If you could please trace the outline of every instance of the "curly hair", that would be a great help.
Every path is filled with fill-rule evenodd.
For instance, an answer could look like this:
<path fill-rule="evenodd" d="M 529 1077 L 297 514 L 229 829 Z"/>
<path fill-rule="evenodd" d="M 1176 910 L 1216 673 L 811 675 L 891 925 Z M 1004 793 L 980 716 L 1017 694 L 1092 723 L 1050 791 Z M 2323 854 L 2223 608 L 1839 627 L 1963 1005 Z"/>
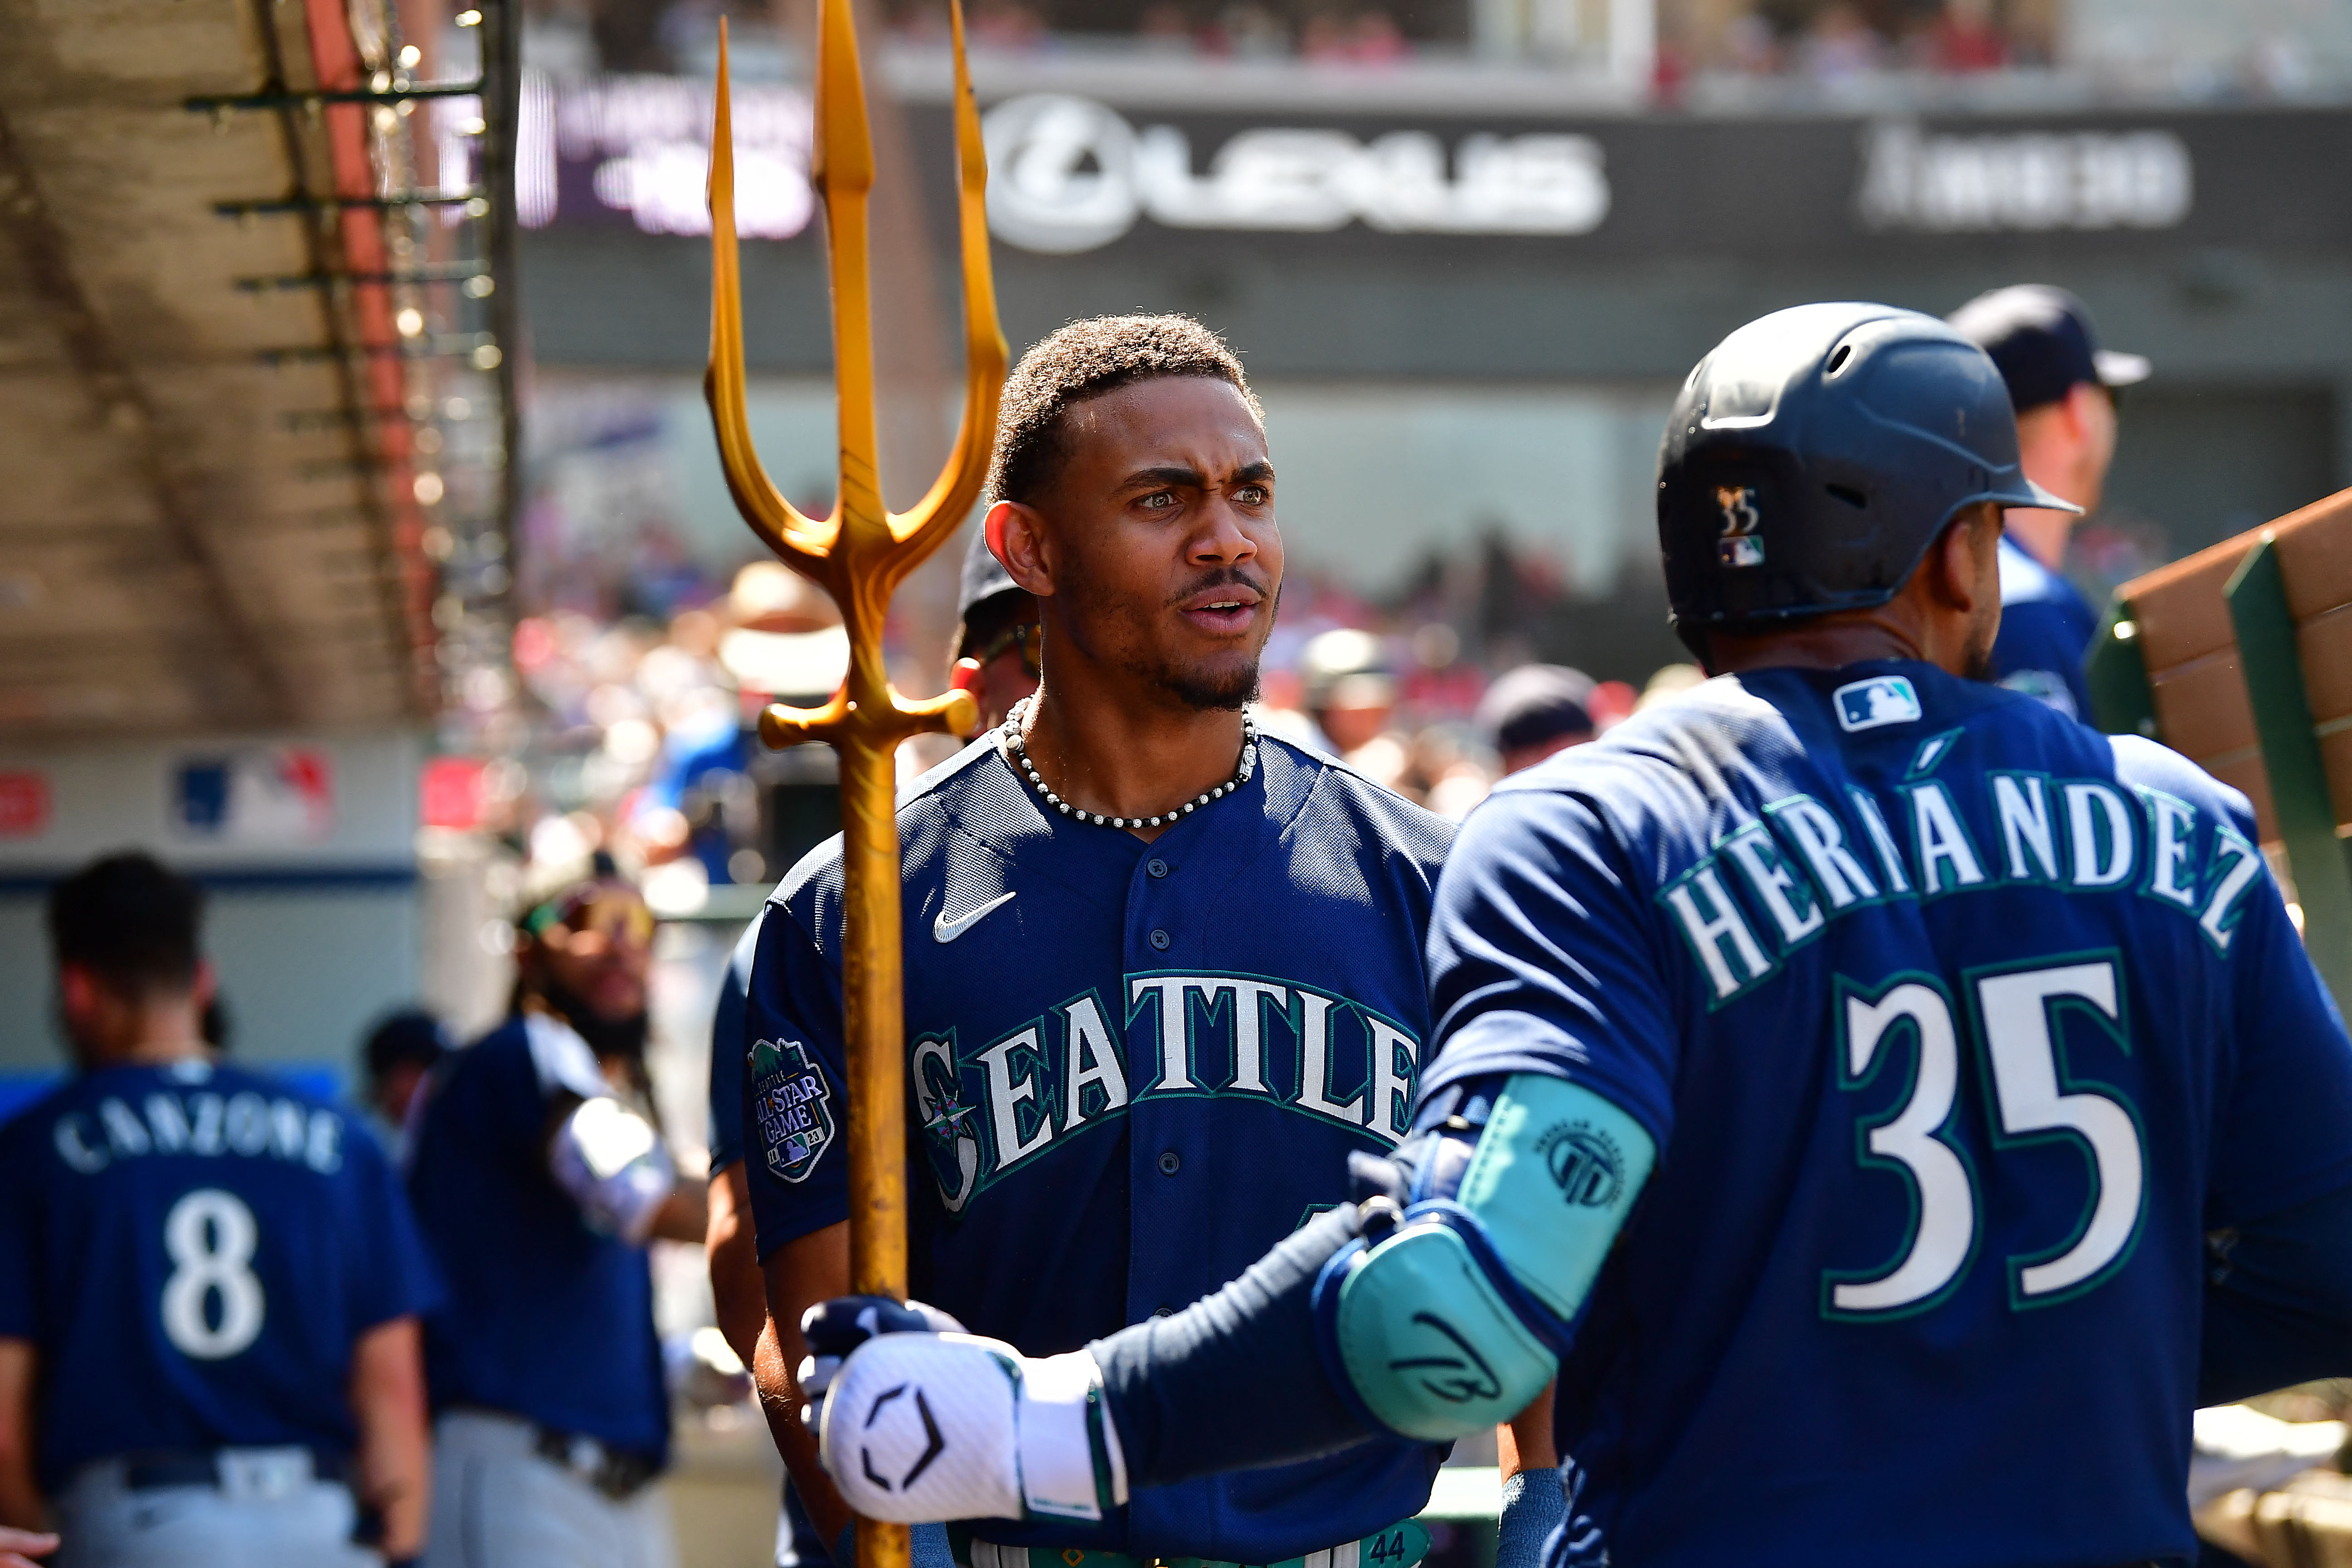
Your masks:
<path fill-rule="evenodd" d="M 1100 317 L 1070 322 L 1034 345 L 1024 353 L 1006 382 L 987 483 L 989 500 L 1027 502 L 1052 485 L 1068 454 L 1062 439 L 1064 417 L 1075 405 L 1139 381 L 1160 377 L 1205 377 L 1225 382 L 1242 395 L 1255 418 L 1263 423 L 1263 411 L 1235 355 L 1214 332 L 1188 316 L 1167 314 Z"/>

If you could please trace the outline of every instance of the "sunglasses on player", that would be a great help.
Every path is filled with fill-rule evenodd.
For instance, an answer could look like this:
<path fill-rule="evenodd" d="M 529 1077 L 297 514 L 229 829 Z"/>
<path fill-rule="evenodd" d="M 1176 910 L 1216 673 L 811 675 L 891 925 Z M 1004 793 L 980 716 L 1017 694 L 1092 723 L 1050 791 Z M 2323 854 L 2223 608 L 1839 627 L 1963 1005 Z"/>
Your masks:
<path fill-rule="evenodd" d="M 650 910 L 633 893 L 595 886 L 582 888 L 541 908 L 528 923 L 528 928 L 543 938 L 559 926 L 570 933 L 561 945 L 576 956 L 592 957 L 624 942 L 641 948 L 650 945 L 656 922 Z"/>
<path fill-rule="evenodd" d="M 1029 622 L 1012 626 L 967 655 L 984 667 L 997 658 L 1018 646 L 1024 672 L 1034 680 L 1042 677 L 1043 626 L 1040 622 Z"/>

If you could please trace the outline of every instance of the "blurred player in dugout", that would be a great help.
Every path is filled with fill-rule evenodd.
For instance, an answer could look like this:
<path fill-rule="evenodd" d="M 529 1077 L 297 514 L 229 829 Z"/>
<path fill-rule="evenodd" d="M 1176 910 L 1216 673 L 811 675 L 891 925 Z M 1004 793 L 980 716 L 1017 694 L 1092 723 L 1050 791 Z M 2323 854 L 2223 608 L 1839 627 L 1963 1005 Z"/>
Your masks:
<path fill-rule="evenodd" d="M 648 1241 L 703 1239 L 707 1207 L 699 1188 L 680 1183 L 661 1135 L 645 1062 L 652 916 L 634 889 L 608 876 L 579 883 L 532 910 L 520 924 L 516 994 L 508 1022 L 436 1068 L 412 1121 L 410 1197 L 447 1289 L 446 1304 L 426 1321 L 426 1362 L 436 1426 L 438 1509 L 425 1557 L 430 1568 L 664 1568 L 676 1559 L 669 1519 L 652 1481 L 667 1463 L 668 1405 L 653 1318 Z"/>
<path fill-rule="evenodd" d="M 765 1359 L 781 1373 L 781 1352 L 771 1323 L 756 1251 L 742 1143 L 742 1109 L 747 1073 L 745 1027 L 746 996 L 759 931 L 756 919 L 734 951 L 714 1016 L 710 1079 L 709 1265 L 718 1325 L 747 1368 Z M 975 528 L 961 567 L 950 685 L 974 696 L 982 730 L 1002 724 L 1013 705 L 1035 691 L 1040 679 L 1041 630 L 1036 599 L 1016 584 L 987 548 L 984 532 Z M 832 1492 L 805 1504 L 787 1476 L 775 1549 L 775 1568 L 826 1568 L 835 1556 L 831 1546 L 849 1521 L 845 1508 Z M 795 1415 L 774 1427 L 782 1439 L 803 1447 L 814 1468 L 814 1440 L 805 1436 Z"/>
<path fill-rule="evenodd" d="M 215 1060 L 199 1030 L 215 978 L 199 952 L 200 891 L 143 854 L 104 858 L 57 885 L 48 906 L 58 1017 L 73 1050 L 76 1076 L 0 1131 L 0 1565 L 47 1554 L 68 1568 L 190 1568 L 268 1563 L 351 1568 L 414 1557 L 425 1532 L 429 1491 L 417 1312 L 426 1304 L 426 1265 L 394 1169 L 362 1121 L 276 1081 Z M 21 1533 L 55 1521 L 63 1544 Z"/>
<path fill-rule="evenodd" d="M 2021 466 L 2027 479 L 2089 514 L 2097 511 L 2118 436 L 2117 391 L 2147 379 L 2151 364 L 2142 356 L 2100 349 L 2086 307 L 2063 289 L 2021 284 L 1979 295 L 1948 317 L 1948 325 L 1986 351 L 2003 378 L 2017 418 Z M 2077 513 L 2028 507 L 2007 513 L 2000 552 L 2002 617 L 1990 665 L 1992 679 L 2087 723 L 2093 718 L 2084 668 L 2099 625 L 2098 612 L 2062 571 Z"/>

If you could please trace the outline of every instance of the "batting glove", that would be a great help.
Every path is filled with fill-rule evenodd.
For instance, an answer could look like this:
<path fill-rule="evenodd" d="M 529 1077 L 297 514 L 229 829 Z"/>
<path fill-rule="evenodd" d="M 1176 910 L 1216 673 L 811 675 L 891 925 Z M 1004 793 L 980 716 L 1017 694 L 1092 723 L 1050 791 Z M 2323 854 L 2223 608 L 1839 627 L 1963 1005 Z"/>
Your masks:
<path fill-rule="evenodd" d="M 822 1462 L 854 1510 L 868 1517 L 910 1523 L 978 1518 L 1096 1521 L 1128 1500 L 1125 1471 L 1115 1428 L 1104 1405 L 1100 1369 L 1087 1351 L 1031 1360 L 1005 1342 L 934 1328 L 947 1318 L 931 1309 L 864 1297 L 835 1300 L 810 1310 L 802 1325 L 812 1352 L 801 1368 L 802 1391 L 811 1398 Z"/>

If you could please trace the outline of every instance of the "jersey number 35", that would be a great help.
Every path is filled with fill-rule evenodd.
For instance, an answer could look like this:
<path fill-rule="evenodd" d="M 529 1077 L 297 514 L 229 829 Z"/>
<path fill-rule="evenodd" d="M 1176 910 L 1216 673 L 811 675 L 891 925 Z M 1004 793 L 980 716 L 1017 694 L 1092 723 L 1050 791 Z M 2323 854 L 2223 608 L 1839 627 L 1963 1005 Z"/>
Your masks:
<path fill-rule="evenodd" d="M 2092 1181 L 2086 1210 L 2072 1235 L 2055 1237 L 2042 1250 L 2006 1259 L 2012 1308 L 2049 1305 L 2095 1287 L 2128 1255 L 2142 1215 L 2145 1156 L 2137 1121 L 2121 1098 L 2062 1082 L 2053 1013 L 2084 1011 L 2126 1052 L 2116 963 L 2106 955 L 2048 967 L 1970 975 L 1970 1000 L 1996 1114 L 1992 1138 L 1997 1150 L 2054 1138 L 2076 1142 L 2090 1158 Z M 1945 1138 L 1957 1100 L 1960 1068 L 1958 1034 L 1950 1003 L 1936 978 L 1906 973 L 1871 994 L 1847 989 L 1841 997 L 1838 1068 L 1841 1089 L 1861 1089 L 1900 1048 L 1886 1048 L 1906 1032 L 1916 1039 L 1916 1065 L 1908 1092 L 1891 1116 L 1857 1127 L 1857 1160 L 1906 1176 L 1912 1187 L 1912 1230 L 1892 1263 L 1879 1269 L 1824 1273 L 1822 1308 L 1828 1317 L 1874 1320 L 1909 1315 L 1937 1306 L 1958 1282 L 1977 1247 L 1979 1223 L 1974 1177 L 1963 1154 Z"/>

